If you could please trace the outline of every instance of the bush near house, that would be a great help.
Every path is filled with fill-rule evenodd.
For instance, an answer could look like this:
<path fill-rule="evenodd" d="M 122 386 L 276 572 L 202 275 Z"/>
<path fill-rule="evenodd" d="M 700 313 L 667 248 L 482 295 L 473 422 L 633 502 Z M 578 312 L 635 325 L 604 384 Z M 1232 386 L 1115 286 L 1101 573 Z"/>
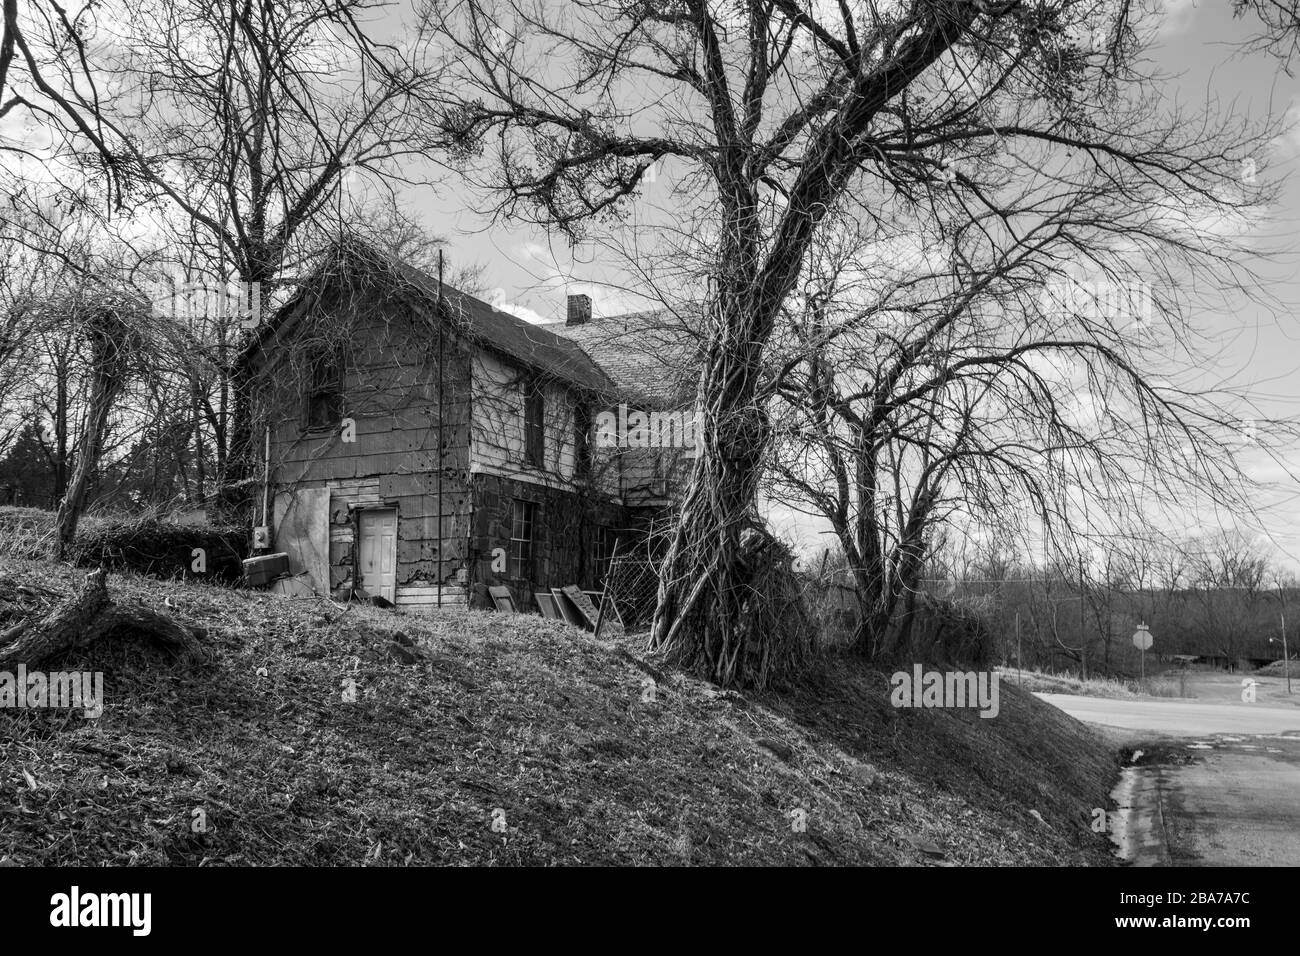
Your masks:
<path fill-rule="evenodd" d="M 102 566 L 114 571 L 132 571 L 166 578 L 189 577 L 228 583 L 238 582 L 242 574 L 242 561 L 249 553 L 247 532 L 242 528 L 195 526 L 151 520 L 107 522 L 78 536 L 72 554 L 73 563 L 85 567 Z M 196 570 L 196 549 L 202 551 L 202 570 Z"/>
<path fill-rule="evenodd" d="M 82 567 L 103 566 L 112 571 L 134 571 L 165 578 L 188 577 L 219 582 L 237 582 L 242 576 L 242 561 L 249 553 L 248 531 L 241 527 L 184 524 L 151 516 L 132 518 L 88 515 L 81 520 L 69 559 Z M 0 508 L 0 556 L 24 559 L 41 559 L 47 556 L 56 539 L 55 512 L 33 508 L 8 506 Z M 203 549 L 205 570 L 200 573 L 194 571 L 195 549 Z"/>
<path fill-rule="evenodd" d="M 984 609 L 970 603 L 948 600 L 921 593 L 918 597 L 914 618 L 907 647 L 901 649 L 902 657 L 911 660 L 931 660 L 972 665 L 980 667 L 987 666 L 996 656 L 996 638 Z"/>

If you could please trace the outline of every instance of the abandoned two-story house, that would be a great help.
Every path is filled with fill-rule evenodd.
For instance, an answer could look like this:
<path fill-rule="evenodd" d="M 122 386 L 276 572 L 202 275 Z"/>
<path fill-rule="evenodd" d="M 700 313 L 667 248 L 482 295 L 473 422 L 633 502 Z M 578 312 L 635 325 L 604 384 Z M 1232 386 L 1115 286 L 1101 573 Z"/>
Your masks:
<path fill-rule="evenodd" d="M 646 553 L 648 537 L 672 503 L 677 480 L 695 448 L 683 397 L 693 392 L 690 339 L 653 312 L 593 321 L 588 296 L 568 296 L 566 323 L 532 325 L 358 242 L 338 244 L 285 304 L 260 325 L 240 360 L 252 386 L 253 419 L 266 448 L 261 522 L 271 535 L 261 546 L 288 554 L 297 587 L 325 595 L 359 587 L 409 610 L 468 603 L 485 607 L 487 585 L 507 585 L 520 609 L 534 606 L 533 591 L 573 584 L 598 589 L 614 549 Z"/>

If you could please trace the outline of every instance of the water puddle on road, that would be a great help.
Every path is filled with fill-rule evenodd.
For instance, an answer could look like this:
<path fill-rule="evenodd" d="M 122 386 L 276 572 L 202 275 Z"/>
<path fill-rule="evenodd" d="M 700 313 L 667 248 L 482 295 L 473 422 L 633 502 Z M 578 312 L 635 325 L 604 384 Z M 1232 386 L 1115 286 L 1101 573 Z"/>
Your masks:
<path fill-rule="evenodd" d="M 1169 861 L 1160 812 L 1161 771 L 1159 767 L 1128 766 L 1121 769 L 1119 781 L 1110 796 L 1117 808 L 1111 815 L 1110 837 L 1118 856 L 1135 866 L 1144 867 L 1168 865 Z"/>

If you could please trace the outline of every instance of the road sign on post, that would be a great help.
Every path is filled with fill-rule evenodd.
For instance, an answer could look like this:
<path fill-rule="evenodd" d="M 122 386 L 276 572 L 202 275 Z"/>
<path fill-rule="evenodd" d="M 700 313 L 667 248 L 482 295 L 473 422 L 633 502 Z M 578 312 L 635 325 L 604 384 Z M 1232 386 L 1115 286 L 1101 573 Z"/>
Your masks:
<path fill-rule="evenodd" d="M 1132 638 L 1134 646 L 1138 648 L 1142 653 L 1141 660 L 1141 680 L 1145 680 L 1144 666 L 1146 650 L 1152 646 L 1153 640 L 1152 634 L 1145 623 L 1140 623 Z"/>

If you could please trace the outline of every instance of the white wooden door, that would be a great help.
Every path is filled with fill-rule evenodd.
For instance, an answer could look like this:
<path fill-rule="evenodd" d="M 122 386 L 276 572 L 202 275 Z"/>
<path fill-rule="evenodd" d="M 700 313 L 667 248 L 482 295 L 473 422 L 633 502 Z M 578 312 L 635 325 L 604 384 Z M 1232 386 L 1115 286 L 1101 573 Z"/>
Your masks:
<path fill-rule="evenodd" d="M 391 510 L 364 510 L 360 516 L 360 553 L 359 557 L 360 585 L 368 594 L 380 596 L 395 604 L 397 525 L 397 512 Z"/>

